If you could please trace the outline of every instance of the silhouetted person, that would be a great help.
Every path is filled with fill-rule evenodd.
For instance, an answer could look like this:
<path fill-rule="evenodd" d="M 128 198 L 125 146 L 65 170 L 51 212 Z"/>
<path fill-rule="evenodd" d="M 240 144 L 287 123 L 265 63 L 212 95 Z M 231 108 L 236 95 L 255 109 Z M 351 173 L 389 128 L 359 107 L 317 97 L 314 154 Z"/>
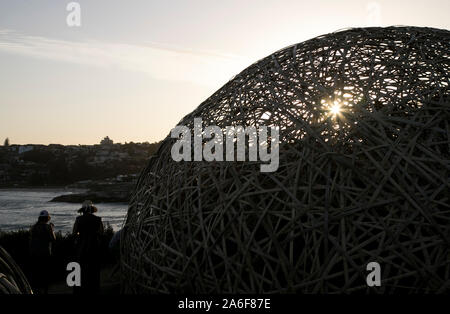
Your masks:
<path fill-rule="evenodd" d="M 73 233 L 75 236 L 76 246 L 76 253 L 77 261 L 80 265 L 81 271 L 81 287 L 76 287 L 74 290 L 75 293 L 90 294 L 95 294 L 99 292 L 100 284 L 100 271 L 101 265 L 100 261 L 101 237 L 104 230 L 101 218 L 94 215 L 97 209 L 90 201 L 85 201 L 82 208 L 77 211 L 83 215 L 77 217 L 73 229 Z"/>
<path fill-rule="evenodd" d="M 56 239 L 54 232 L 54 226 L 52 223 L 48 223 L 51 218 L 47 210 L 42 210 L 39 215 L 37 223 L 30 228 L 30 249 L 31 261 L 32 281 L 34 290 L 38 293 L 42 293 L 47 294 L 48 292 L 49 277 L 51 270 L 51 266 L 52 244 Z"/>

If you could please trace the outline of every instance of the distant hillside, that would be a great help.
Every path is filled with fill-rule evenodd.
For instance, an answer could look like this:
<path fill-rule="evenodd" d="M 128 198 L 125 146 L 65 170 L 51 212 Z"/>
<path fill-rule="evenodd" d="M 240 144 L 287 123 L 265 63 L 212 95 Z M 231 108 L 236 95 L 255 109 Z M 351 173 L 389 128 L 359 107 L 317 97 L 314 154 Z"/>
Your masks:
<path fill-rule="evenodd" d="M 101 145 L 91 145 L 67 146 L 54 144 L 48 145 L 18 145 L 0 146 L 0 187 L 42 186 L 57 186 L 70 184 L 82 180 L 97 180 L 139 173 L 146 164 L 149 157 L 156 152 L 160 142 L 152 143 L 137 143 L 113 144 L 112 141 L 103 140 Z"/>

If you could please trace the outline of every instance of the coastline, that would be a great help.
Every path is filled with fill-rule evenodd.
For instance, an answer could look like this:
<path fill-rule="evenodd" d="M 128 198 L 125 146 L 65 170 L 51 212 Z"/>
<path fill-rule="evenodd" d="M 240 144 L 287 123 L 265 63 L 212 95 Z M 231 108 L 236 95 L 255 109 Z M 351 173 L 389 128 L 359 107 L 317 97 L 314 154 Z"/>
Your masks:
<path fill-rule="evenodd" d="M 43 186 L 27 185 L 19 185 L 15 184 L 11 185 L 4 185 L 0 187 L 0 191 L 13 191 L 18 192 L 23 191 L 46 192 L 56 192 L 60 195 L 52 198 L 49 202 L 76 203 L 81 203 L 85 200 L 89 199 L 95 203 L 128 203 L 134 186 L 136 182 L 136 176 L 122 176 L 126 179 L 120 182 L 115 178 L 110 178 L 102 180 L 91 180 L 81 181 L 65 185 L 47 185 Z"/>
<path fill-rule="evenodd" d="M 39 192 L 40 191 L 44 191 L 42 192 L 49 191 L 62 191 L 75 192 L 79 192 L 81 193 L 89 190 L 85 188 L 72 188 L 65 186 L 24 186 L 16 187 L 18 186 L 10 187 L 2 186 L 1 188 L 0 186 L 0 191 L 30 191 L 30 190 Z"/>

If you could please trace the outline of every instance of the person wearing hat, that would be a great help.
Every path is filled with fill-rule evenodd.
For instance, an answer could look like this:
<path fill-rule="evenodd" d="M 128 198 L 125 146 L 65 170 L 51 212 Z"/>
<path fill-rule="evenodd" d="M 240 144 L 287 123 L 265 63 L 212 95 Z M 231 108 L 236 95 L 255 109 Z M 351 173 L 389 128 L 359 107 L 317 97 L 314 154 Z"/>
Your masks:
<path fill-rule="evenodd" d="M 76 256 L 81 268 L 81 287 L 75 287 L 74 293 L 91 294 L 95 294 L 99 292 L 100 284 L 100 260 L 101 238 L 104 231 L 103 224 L 101 218 L 95 215 L 97 209 L 90 200 L 84 202 L 82 206 L 78 211 L 81 215 L 77 217 L 73 229 L 73 233 L 75 237 L 76 245 Z"/>
<path fill-rule="evenodd" d="M 53 244 L 56 240 L 53 223 L 49 223 L 51 218 L 47 210 L 42 210 L 39 215 L 38 220 L 30 229 L 30 253 L 32 265 L 31 269 L 32 271 L 32 283 L 37 293 L 42 293 L 46 294 L 48 291 L 48 279 L 51 268 L 52 242 Z"/>

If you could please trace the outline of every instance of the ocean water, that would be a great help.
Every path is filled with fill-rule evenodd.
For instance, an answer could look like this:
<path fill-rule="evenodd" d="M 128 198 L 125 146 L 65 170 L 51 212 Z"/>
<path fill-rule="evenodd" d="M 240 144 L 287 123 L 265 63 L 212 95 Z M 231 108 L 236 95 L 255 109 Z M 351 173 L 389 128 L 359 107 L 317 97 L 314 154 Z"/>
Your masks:
<path fill-rule="evenodd" d="M 49 202 L 52 198 L 64 194 L 79 193 L 81 190 L 49 189 L 0 189 L 0 230 L 5 231 L 9 231 L 21 229 L 27 229 L 36 222 L 40 211 L 45 209 L 50 212 L 51 221 L 55 226 L 55 231 L 71 232 L 75 220 L 78 215 L 77 211 L 81 206 L 81 204 L 56 202 Z M 100 203 L 95 205 L 98 209 L 96 215 L 102 217 L 103 224 L 109 223 L 115 231 L 120 229 L 125 218 L 128 206 L 126 203 Z"/>

